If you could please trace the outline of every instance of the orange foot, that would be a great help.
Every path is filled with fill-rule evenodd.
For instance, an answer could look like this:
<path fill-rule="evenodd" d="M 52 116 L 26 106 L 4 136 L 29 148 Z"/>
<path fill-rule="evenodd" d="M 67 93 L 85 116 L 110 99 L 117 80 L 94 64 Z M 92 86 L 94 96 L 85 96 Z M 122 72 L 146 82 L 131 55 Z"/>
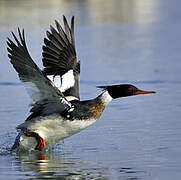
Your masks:
<path fill-rule="evenodd" d="M 38 133 L 32 132 L 26 131 L 28 132 L 24 132 L 25 135 L 29 137 L 33 137 L 36 138 L 37 142 L 37 144 L 35 148 L 35 150 L 39 150 L 40 151 L 44 150 L 44 149 L 46 145 L 45 144 L 45 140 L 38 135 Z"/>

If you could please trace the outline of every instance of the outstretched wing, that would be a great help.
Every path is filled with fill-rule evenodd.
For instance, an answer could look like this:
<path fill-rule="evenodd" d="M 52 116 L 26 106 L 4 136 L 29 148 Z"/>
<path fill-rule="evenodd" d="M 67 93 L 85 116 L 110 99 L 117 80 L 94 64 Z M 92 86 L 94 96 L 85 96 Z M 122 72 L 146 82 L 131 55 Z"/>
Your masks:
<path fill-rule="evenodd" d="M 32 103 L 31 106 L 33 106 L 31 110 L 30 111 L 34 113 L 40 112 L 41 109 L 42 115 L 52 114 L 55 110 L 55 109 L 60 111 L 60 112 L 65 110 L 71 108 L 71 104 L 67 101 L 66 100 L 63 95 L 57 88 L 52 86 L 51 81 L 47 78 L 43 74 L 36 64 L 35 64 L 30 55 L 27 48 L 25 40 L 24 31 L 20 32 L 19 27 L 18 29 L 19 37 L 19 41 L 13 32 L 12 33 L 12 34 L 16 42 L 16 44 L 11 40 L 8 37 L 7 45 L 8 43 L 8 47 L 7 49 L 9 53 L 8 55 L 14 68 L 15 68 L 18 73 L 20 80 L 26 85 L 28 92 L 29 92 L 32 99 Z M 56 104 L 54 111 L 51 107 L 52 104 Z"/>
<path fill-rule="evenodd" d="M 42 59 L 44 67 L 43 73 L 46 75 L 65 96 L 73 96 L 79 99 L 79 85 L 80 65 L 80 61 L 77 61 L 76 54 L 75 46 L 74 29 L 74 17 L 72 17 L 71 22 L 71 28 L 70 28 L 66 19 L 63 15 L 63 19 L 65 31 L 63 29 L 60 24 L 56 21 L 55 22 L 56 26 L 56 30 L 54 27 L 50 26 L 50 31 L 51 32 L 47 31 L 47 38 L 44 39 L 43 54 L 42 52 L 43 59 Z"/>

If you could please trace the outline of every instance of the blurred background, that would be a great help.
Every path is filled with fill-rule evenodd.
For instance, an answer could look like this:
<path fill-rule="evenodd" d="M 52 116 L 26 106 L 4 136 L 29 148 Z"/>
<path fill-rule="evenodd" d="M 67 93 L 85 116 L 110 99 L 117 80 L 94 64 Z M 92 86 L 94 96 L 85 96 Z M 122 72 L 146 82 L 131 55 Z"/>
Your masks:
<path fill-rule="evenodd" d="M 167 180 L 172 179 L 179 180 L 181 175 L 181 156 L 180 152 L 181 144 L 181 124 L 180 120 L 181 114 L 181 78 L 181 63 L 180 59 L 181 55 L 181 13 L 180 8 L 181 4 L 179 0 L 170 1 L 166 0 L 53 0 L 33 0 L 29 1 L 17 0 L 0 0 L 0 120 L 1 124 L 0 129 L 0 171 L 4 170 L 0 175 L 1 179 L 26 179 L 30 178 L 37 179 L 49 178 L 76 179 L 135 179 Z M 54 22 L 55 18 L 62 24 L 62 15 L 65 15 L 70 22 L 71 17 L 75 15 L 75 32 L 77 56 L 81 61 L 81 99 L 90 99 L 99 94 L 100 90 L 96 89 L 97 85 L 124 83 L 131 83 L 144 90 L 156 90 L 157 94 L 146 96 L 139 96 L 119 99 L 112 102 L 105 111 L 99 121 L 91 127 L 68 139 L 62 144 L 55 147 L 53 151 L 42 154 L 8 154 L 7 147 L 11 146 L 16 135 L 15 127 L 26 119 L 29 113 L 28 105 L 30 100 L 16 73 L 11 65 L 7 56 L 6 43 L 7 36 L 12 38 L 11 31 L 17 33 L 17 28 L 25 29 L 28 49 L 35 62 L 42 68 L 41 57 L 43 40 L 50 25 L 55 26 Z"/>

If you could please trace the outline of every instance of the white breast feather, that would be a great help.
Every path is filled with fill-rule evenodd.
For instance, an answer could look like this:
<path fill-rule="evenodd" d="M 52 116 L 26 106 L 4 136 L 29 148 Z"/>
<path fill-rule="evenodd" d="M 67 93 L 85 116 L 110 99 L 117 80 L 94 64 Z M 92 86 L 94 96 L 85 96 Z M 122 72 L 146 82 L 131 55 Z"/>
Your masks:
<path fill-rule="evenodd" d="M 28 121 L 24 123 L 25 128 L 26 127 L 28 126 L 28 129 L 33 131 L 39 134 L 46 142 L 46 147 L 48 146 L 52 146 L 64 139 L 77 133 L 86 128 L 92 124 L 96 121 L 95 119 L 85 120 L 72 120 L 74 121 L 68 120 L 63 120 L 59 115 L 55 115 L 51 116 L 52 115 L 45 117 L 40 120 L 34 121 L 35 122 Z M 30 138 L 23 135 L 22 138 L 22 142 L 25 144 L 22 146 L 30 147 L 34 148 L 36 143 L 31 139 L 30 140 L 28 143 L 28 139 Z"/>

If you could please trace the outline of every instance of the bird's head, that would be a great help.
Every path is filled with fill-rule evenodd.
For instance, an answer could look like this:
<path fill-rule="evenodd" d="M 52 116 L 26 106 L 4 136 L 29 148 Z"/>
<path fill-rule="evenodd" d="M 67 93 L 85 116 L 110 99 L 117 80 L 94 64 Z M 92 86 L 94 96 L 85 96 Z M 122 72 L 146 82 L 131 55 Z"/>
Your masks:
<path fill-rule="evenodd" d="M 144 94 L 148 94 L 157 93 L 154 91 L 145 91 L 141 90 L 134 86 L 130 84 L 122 84 L 120 85 L 101 86 L 98 86 L 98 88 L 100 88 L 108 91 L 108 92 L 113 99 L 121 97 L 125 97 L 135 95 Z"/>

